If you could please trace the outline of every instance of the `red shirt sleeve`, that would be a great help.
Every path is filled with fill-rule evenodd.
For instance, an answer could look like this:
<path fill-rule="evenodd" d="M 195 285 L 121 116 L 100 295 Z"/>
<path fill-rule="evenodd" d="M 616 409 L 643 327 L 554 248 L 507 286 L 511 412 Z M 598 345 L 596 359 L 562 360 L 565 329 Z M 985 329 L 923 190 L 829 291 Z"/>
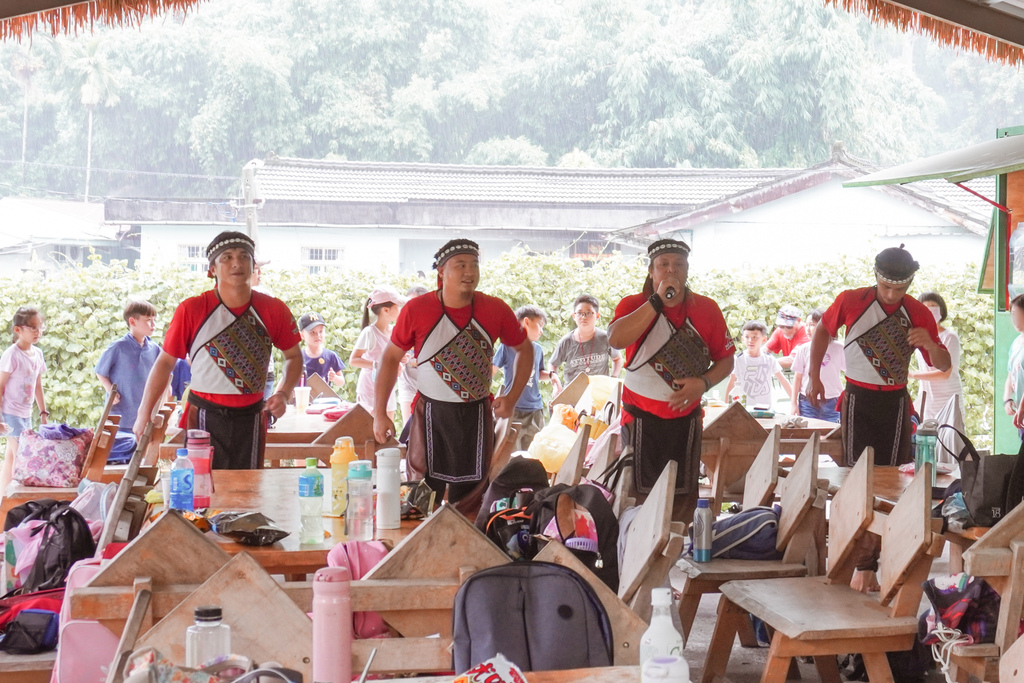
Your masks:
<path fill-rule="evenodd" d="M 415 344 L 415 320 L 417 316 L 417 311 L 423 307 L 423 303 L 420 296 L 409 301 L 406 305 L 402 307 L 395 325 L 392 331 L 391 342 L 403 350 L 406 351 L 413 348 Z"/>
<path fill-rule="evenodd" d="M 648 300 L 642 293 L 625 297 L 618 303 L 615 309 L 613 317 L 611 322 L 614 322 L 620 318 L 624 317 L 637 310 Z"/>
<path fill-rule="evenodd" d="M 284 302 L 274 297 L 264 296 L 261 307 L 269 312 L 265 317 L 261 314 L 267 326 L 272 341 L 275 347 L 282 350 L 288 350 L 300 343 L 301 339 L 294 316 Z M 260 293 L 254 292 L 253 297 Z"/>
<path fill-rule="evenodd" d="M 502 300 L 494 298 L 495 308 L 494 314 L 497 319 L 498 335 L 503 345 L 513 348 L 520 345 L 527 339 L 526 334 L 522 326 L 516 318 L 515 314 L 509 305 Z"/>
<path fill-rule="evenodd" d="M 735 346 L 720 308 L 716 302 L 710 298 L 702 297 L 702 306 L 699 315 L 700 319 L 706 321 L 705 340 L 709 347 L 712 360 L 716 362 L 735 353 Z"/>
<path fill-rule="evenodd" d="M 851 290 L 847 290 L 840 293 L 824 313 L 820 322 L 832 337 L 836 337 L 840 327 L 846 324 L 846 317 L 848 304 L 848 300 L 850 296 Z"/>
<path fill-rule="evenodd" d="M 187 299 L 179 304 L 174 313 L 165 335 L 162 347 L 168 354 L 176 358 L 186 358 L 197 330 L 207 312 L 205 304 L 206 293 Z"/>

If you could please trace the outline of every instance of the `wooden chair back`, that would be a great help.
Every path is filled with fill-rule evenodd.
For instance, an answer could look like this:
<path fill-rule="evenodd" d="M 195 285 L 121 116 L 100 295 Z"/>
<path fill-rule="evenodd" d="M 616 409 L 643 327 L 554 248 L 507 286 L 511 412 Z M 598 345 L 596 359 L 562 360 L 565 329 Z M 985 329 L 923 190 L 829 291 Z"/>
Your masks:
<path fill-rule="evenodd" d="M 818 496 L 817 476 L 818 466 L 818 450 L 819 434 L 813 434 L 809 439 L 784 482 L 781 495 L 781 511 L 777 537 L 777 549 L 781 551 L 785 549 Z"/>
<path fill-rule="evenodd" d="M 867 447 L 863 452 L 838 492 L 834 497 L 831 505 L 829 525 L 827 578 L 830 583 L 849 583 L 854 568 L 850 562 L 858 541 L 872 521 L 874 514 L 874 503 L 873 484 L 874 462 L 873 448 Z"/>
<path fill-rule="evenodd" d="M 315 373 L 307 377 L 306 384 L 311 388 L 310 397 L 311 401 L 321 397 L 335 398 L 340 399 L 338 395 L 328 383 L 318 374 Z"/>
<path fill-rule="evenodd" d="M 170 425 L 171 418 L 177 406 L 176 402 L 168 402 L 161 406 L 153 420 L 154 426 L 150 442 L 143 460 L 143 466 L 152 466 L 156 465 L 159 458 L 160 445 L 164 442 L 167 431 Z"/>
<path fill-rule="evenodd" d="M 118 396 L 117 385 L 113 384 L 102 409 L 100 418 L 94 432 L 92 441 L 83 464 L 83 477 L 89 478 L 94 481 L 99 481 L 99 477 L 93 478 L 88 475 L 93 474 L 98 470 L 100 474 L 106 465 L 106 461 L 113 444 L 113 438 L 104 439 L 107 425 L 112 423 L 115 435 L 120 417 L 110 415 L 114 403 Z M 101 447 L 101 442 L 105 446 L 106 452 Z"/>
<path fill-rule="evenodd" d="M 581 372 L 568 384 L 564 386 L 562 390 L 552 398 L 551 405 L 566 404 L 573 406 L 577 404 L 589 385 L 589 378 L 585 373 Z"/>
<path fill-rule="evenodd" d="M 879 598 L 882 605 L 892 605 L 891 612 L 893 617 L 916 615 L 922 594 L 921 584 L 926 578 L 932 561 L 928 553 L 933 543 L 930 509 L 931 497 L 931 464 L 925 464 L 924 468 L 919 468 L 910 486 L 902 495 L 886 519 L 881 539 L 881 552 L 879 562 L 879 576 L 881 587 Z"/>
<path fill-rule="evenodd" d="M 1018 626 L 1024 606 L 1024 505 L 1018 505 L 971 546 L 964 554 L 964 570 L 974 576 L 983 577 L 1000 595 L 1000 607 L 997 623 L 995 643 L 1005 660 L 1015 648 L 1018 652 L 1019 666 L 1024 664 L 1021 641 L 1017 640 Z M 1015 675 L 1024 681 L 1024 667 Z"/>
<path fill-rule="evenodd" d="M 489 479 L 492 480 L 510 460 L 521 425 L 517 422 L 513 423 L 510 418 L 498 418 L 495 422 L 494 448 L 489 469 Z"/>
<path fill-rule="evenodd" d="M 775 426 L 769 434 L 745 477 L 742 505 L 743 509 L 749 509 L 753 507 L 768 505 L 773 499 L 779 476 L 779 454 L 781 438 L 781 430 L 780 426 Z"/>
<path fill-rule="evenodd" d="M 96 549 L 95 558 L 101 558 L 106 547 L 114 540 L 118 525 L 122 523 L 122 515 L 125 511 L 125 507 L 139 472 L 144 454 L 149 444 L 153 429 L 153 423 L 149 422 L 135 449 L 135 451 L 119 484 L 112 504 L 107 513 Z"/>
<path fill-rule="evenodd" d="M 625 602 L 629 602 L 642 583 L 647 572 L 668 544 L 671 531 L 672 512 L 674 503 L 677 472 L 677 463 L 669 460 L 644 503 L 633 519 L 627 538 L 623 564 L 620 569 L 619 597 Z"/>
<path fill-rule="evenodd" d="M 1002 683 L 1024 683 L 1024 637 L 1020 637 L 1007 649 L 1001 658 L 999 664 L 999 681 Z"/>
<path fill-rule="evenodd" d="M 616 459 L 616 448 L 618 444 L 619 435 L 610 435 L 606 438 L 602 434 L 603 440 L 600 438 L 595 442 L 594 453 L 594 457 L 589 471 L 585 470 L 589 478 L 600 477 Z"/>
<path fill-rule="evenodd" d="M 579 428 L 576 439 L 567 456 L 553 478 L 552 485 L 563 484 L 570 486 L 578 484 L 581 478 L 588 445 L 591 427 L 588 423 Z"/>

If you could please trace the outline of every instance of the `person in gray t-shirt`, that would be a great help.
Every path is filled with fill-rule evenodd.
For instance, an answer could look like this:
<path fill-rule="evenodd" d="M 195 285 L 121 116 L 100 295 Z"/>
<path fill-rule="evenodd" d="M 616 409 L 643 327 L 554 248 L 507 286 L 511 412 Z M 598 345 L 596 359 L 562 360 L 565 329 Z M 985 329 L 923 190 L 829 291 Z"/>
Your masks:
<path fill-rule="evenodd" d="M 620 351 L 609 346 L 607 332 L 596 327 L 599 317 L 599 305 L 596 298 L 587 294 L 578 296 L 574 303 L 573 316 L 577 327 L 558 342 L 550 359 L 554 388 L 556 393 L 561 390 L 555 372 L 564 363 L 564 383 L 569 384 L 580 372 L 590 375 L 610 375 L 617 378 L 621 370 L 623 362 Z M 613 366 L 609 374 L 609 361 Z"/>

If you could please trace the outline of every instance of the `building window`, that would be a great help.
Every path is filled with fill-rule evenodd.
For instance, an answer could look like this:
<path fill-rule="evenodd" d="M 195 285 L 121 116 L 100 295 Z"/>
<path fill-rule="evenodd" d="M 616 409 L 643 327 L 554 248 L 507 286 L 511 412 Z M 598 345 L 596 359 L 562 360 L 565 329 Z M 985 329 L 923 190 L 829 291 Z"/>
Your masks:
<path fill-rule="evenodd" d="M 179 260 L 190 272 L 203 272 L 207 270 L 208 266 L 208 262 L 205 256 L 205 247 L 202 245 L 179 245 L 178 249 L 179 255 Z"/>
<path fill-rule="evenodd" d="M 325 272 L 327 269 L 340 267 L 343 254 L 343 250 L 336 248 L 314 247 L 302 247 L 302 265 L 311 274 L 319 274 Z"/>

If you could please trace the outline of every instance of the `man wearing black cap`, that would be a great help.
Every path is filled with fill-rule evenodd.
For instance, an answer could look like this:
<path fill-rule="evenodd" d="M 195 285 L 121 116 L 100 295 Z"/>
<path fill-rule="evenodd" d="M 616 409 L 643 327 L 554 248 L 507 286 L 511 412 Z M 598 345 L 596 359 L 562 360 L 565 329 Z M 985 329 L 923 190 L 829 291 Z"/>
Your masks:
<path fill-rule="evenodd" d="M 252 289 L 252 275 L 256 248 L 251 238 L 241 232 L 227 231 L 218 235 L 207 248 L 209 264 L 208 277 L 215 279 L 215 288 L 182 302 L 175 312 L 164 339 L 163 350 L 149 375 L 143 399 L 133 431 L 139 437 L 154 413 L 177 359 L 189 357 L 191 362 L 190 394 L 183 419 L 182 427 L 203 429 L 209 432 L 214 453 L 212 466 L 216 469 L 253 469 L 262 467 L 266 432 L 266 412 L 278 417 L 284 414 L 286 400 L 301 375 L 300 339 L 292 313 L 282 301 Z M 284 376 L 273 395 L 264 402 L 263 395 L 271 351 L 276 346 L 284 353 Z"/>
<path fill-rule="evenodd" d="M 668 239 L 655 242 L 648 248 L 649 272 L 642 293 L 626 297 L 618 305 L 608 331 L 610 345 L 626 350 L 626 371 L 622 399 L 624 412 L 622 419 L 634 456 L 634 482 L 636 490 L 643 495 L 649 493 L 669 460 L 678 462 L 674 518 L 684 520 L 692 517 L 697 498 L 702 429 L 701 398 L 704 392 L 727 377 L 732 372 L 735 348 L 719 306 L 711 299 L 692 292 L 687 286 L 689 247 L 682 241 Z"/>
<path fill-rule="evenodd" d="M 875 259 L 876 286 L 842 291 L 825 313 L 814 332 L 809 359 L 810 393 L 809 400 L 816 406 L 825 400 L 824 388 L 820 378 L 821 364 L 829 343 L 841 326 L 845 326 L 846 387 L 841 401 L 841 420 L 845 465 L 852 466 L 867 446 L 873 446 L 875 465 L 896 466 L 911 461 L 911 400 L 906 388 L 909 364 L 915 348 L 920 349 L 926 361 L 941 371 L 950 368 L 950 355 L 939 339 L 934 318 L 927 307 L 906 293 L 919 266 L 901 244 L 900 248 L 886 248 Z"/>
<path fill-rule="evenodd" d="M 375 387 L 374 428 L 376 440 L 383 443 L 391 436 L 395 427 L 387 415 L 387 402 L 396 381 L 400 363 L 406 351 L 413 348 L 417 364 L 418 391 L 414 404 L 407 460 L 414 474 L 423 476 L 429 485 L 441 493 L 447 485 L 449 502 L 460 501 L 459 510 L 474 516 L 486 485 L 493 445 L 492 411 L 494 417 L 509 417 L 533 370 L 533 347 L 509 306 L 502 300 L 475 291 L 479 281 L 479 245 L 469 240 L 459 239 L 448 242 L 435 255 L 434 267 L 438 272 L 438 290 L 410 300 L 400 314 L 379 367 Z M 512 385 L 507 393 L 492 400 L 490 392 L 494 348 L 498 339 L 517 352 Z"/>

